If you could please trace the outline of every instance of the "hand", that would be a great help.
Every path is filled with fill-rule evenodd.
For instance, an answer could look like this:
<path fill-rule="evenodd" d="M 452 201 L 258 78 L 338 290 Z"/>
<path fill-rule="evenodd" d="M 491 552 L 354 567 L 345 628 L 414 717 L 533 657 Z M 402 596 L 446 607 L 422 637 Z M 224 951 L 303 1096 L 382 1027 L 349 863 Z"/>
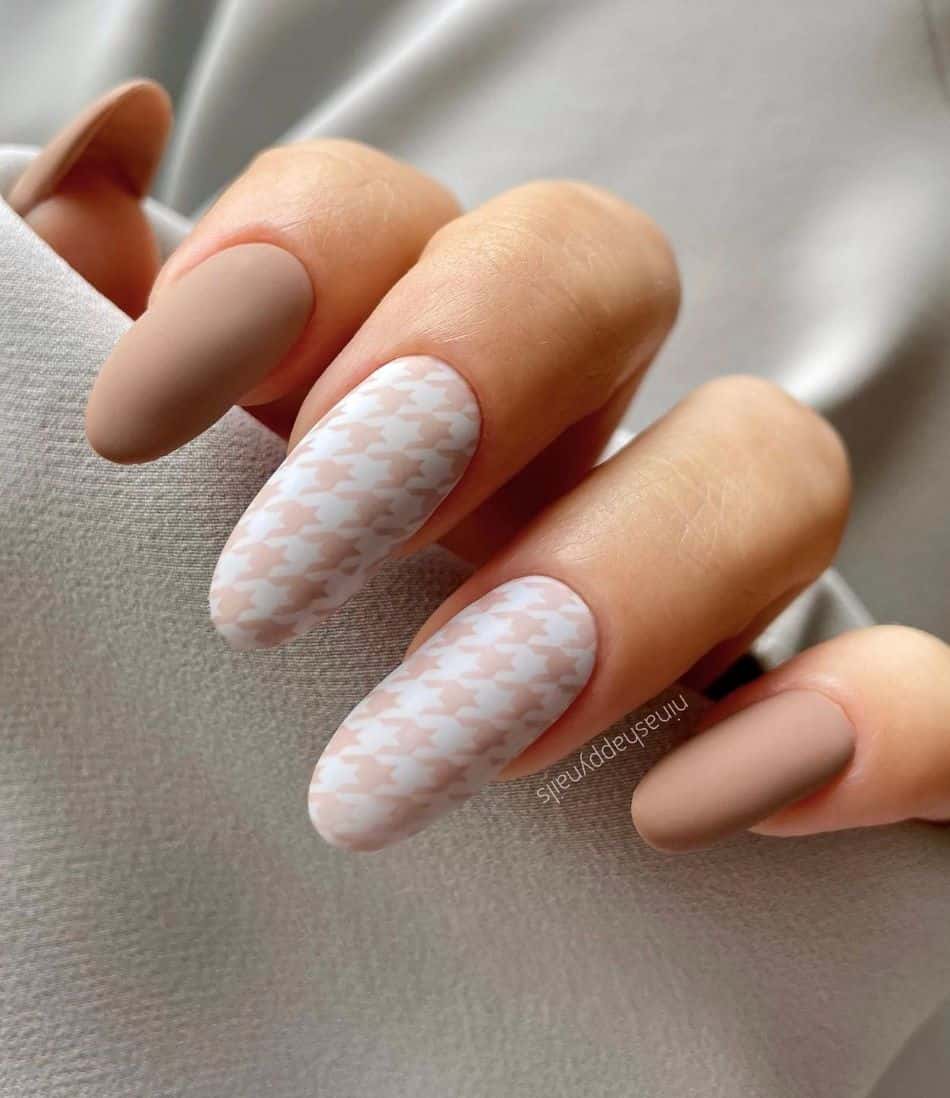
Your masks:
<path fill-rule="evenodd" d="M 289 456 L 248 509 L 222 553 L 211 589 L 212 617 L 228 642 L 248 649 L 290 641 L 339 607 L 387 559 L 438 541 L 470 560 L 477 569 L 421 629 L 404 663 L 350 714 L 316 767 L 309 803 L 315 826 L 331 843 L 372 850 L 412 833 L 501 773 L 515 777 L 550 765 L 680 677 L 708 683 L 832 560 L 844 526 L 850 490 L 843 444 L 828 424 L 767 381 L 727 376 L 699 388 L 612 459 L 592 468 L 675 319 L 680 296 L 674 259 L 663 235 L 647 217 L 609 193 L 578 182 L 540 182 L 518 187 L 463 215 L 443 187 L 410 167 L 356 143 L 328 140 L 267 151 L 226 191 L 159 273 L 148 306 L 103 367 L 87 408 L 89 442 L 112 461 L 148 461 L 187 443 L 237 402 L 289 438 Z M 633 796 L 634 820 L 647 841 L 669 850 L 696 848 L 748 827 L 777 836 L 950 815 L 950 659 L 943 643 L 910 629 L 887 627 L 845 635 L 798 656 L 711 709 L 699 734 L 658 763 Z"/>

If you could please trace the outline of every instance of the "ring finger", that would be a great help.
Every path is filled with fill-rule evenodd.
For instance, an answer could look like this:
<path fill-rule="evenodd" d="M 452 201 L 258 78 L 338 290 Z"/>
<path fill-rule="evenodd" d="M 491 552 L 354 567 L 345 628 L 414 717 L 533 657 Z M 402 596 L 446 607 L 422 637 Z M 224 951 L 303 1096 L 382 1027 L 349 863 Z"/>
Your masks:
<path fill-rule="evenodd" d="M 550 765 L 677 679 L 709 653 L 761 625 L 831 561 L 848 511 L 849 479 L 845 452 L 830 426 L 769 383 L 749 378 L 728 378 L 705 385 L 539 517 L 454 594 L 425 625 L 403 664 L 349 715 L 326 749 L 314 774 L 309 805 L 314 824 L 330 842 L 357 849 L 375 849 L 414 832 L 503 772 L 515 777 Z"/>

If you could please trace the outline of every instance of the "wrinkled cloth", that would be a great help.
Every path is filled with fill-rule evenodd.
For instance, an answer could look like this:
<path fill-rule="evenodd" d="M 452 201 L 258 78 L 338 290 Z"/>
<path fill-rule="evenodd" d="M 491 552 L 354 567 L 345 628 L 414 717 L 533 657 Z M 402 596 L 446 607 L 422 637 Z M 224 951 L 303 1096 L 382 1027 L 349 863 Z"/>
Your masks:
<path fill-rule="evenodd" d="M 146 468 L 116 469 L 90 455 L 82 437 L 82 406 L 95 369 L 127 323 L 0 205 L 0 570 L 5 590 L 0 667 L 0 1096 L 437 1095 L 862 1096 L 950 989 L 948 830 L 915 825 L 781 843 L 748 836 L 710 853 L 670 860 L 643 847 L 628 824 L 629 789 L 685 724 L 586 775 L 556 806 L 539 801 L 540 777 L 496 787 L 412 842 L 366 859 L 327 849 L 310 831 L 304 804 L 310 768 L 339 720 L 395 663 L 413 631 L 461 577 L 460 565 L 437 549 L 392 568 L 323 629 L 285 651 L 231 654 L 207 624 L 206 583 L 229 529 L 280 456 L 280 443 L 239 410 L 179 454 Z M 840 563 L 870 611 L 950 635 L 945 480 L 950 414 L 945 66 L 950 10 L 945 3 L 744 4 L 472 2 L 236 3 L 0 3 L 0 139 L 35 144 L 96 92 L 134 72 L 157 76 L 175 92 L 180 123 L 151 213 L 169 248 L 197 210 L 264 145 L 309 135 L 343 134 L 372 142 L 447 180 L 469 205 L 533 175 L 583 175 L 646 207 L 670 234 L 682 264 L 687 305 L 627 424 L 635 430 L 704 378 L 739 370 L 771 376 L 833 417 L 854 454 L 857 507 Z M 770 631 L 758 648 L 768 663 L 870 616 L 842 581 L 831 574 Z M 8 179 L 25 154 L 8 148 L 0 159 Z"/>

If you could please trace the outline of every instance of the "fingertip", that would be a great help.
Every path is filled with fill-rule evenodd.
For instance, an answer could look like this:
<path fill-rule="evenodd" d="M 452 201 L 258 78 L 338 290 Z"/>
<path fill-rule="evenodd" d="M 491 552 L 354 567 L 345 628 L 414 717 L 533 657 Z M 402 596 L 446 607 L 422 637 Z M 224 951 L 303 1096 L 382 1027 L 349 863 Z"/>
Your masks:
<path fill-rule="evenodd" d="M 669 820 L 666 805 L 654 798 L 651 786 L 642 781 L 634 791 L 630 809 L 633 826 L 642 840 L 653 849 L 662 854 L 681 854 L 708 848 L 709 843 L 700 840 L 694 831 L 677 826 L 676 822 Z"/>
<path fill-rule="evenodd" d="M 375 832 L 358 829 L 348 830 L 345 823 L 346 815 L 328 812 L 326 806 L 325 799 L 315 792 L 312 784 L 308 800 L 308 813 L 312 827 L 324 842 L 337 849 L 350 853 L 376 853 L 390 845 L 390 841 Z"/>
<path fill-rule="evenodd" d="M 114 417 L 104 417 L 100 411 L 100 405 L 96 402 L 90 402 L 87 406 L 85 420 L 85 436 L 90 447 L 97 455 L 114 464 L 121 465 L 141 464 L 154 459 L 157 455 L 136 445 L 137 437 L 121 430 L 121 424 L 116 421 Z"/>

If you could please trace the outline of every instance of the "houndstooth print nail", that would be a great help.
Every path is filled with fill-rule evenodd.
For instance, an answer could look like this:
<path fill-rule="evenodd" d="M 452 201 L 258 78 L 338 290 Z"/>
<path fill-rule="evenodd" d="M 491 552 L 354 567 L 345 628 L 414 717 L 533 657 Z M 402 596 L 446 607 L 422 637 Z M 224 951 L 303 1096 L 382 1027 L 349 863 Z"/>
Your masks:
<path fill-rule="evenodd" d="M 596 637 L 593 616 L 585 602 L 565 584 L 543 575 L 510 580 L 461 611 L 396 669 L 351 712 L 327 746 L 315 770 L 309 793 L 309 811 L 316 830 L 331 844 L 356 850 L 375 850 L 409 836 L 476 793 L 566 711 L 589 678 L 595 661 Z"/>
<path fill-rule="evenodd" d="M 210 590 L 211 617 L 219 631 L 236 649 L 277 645 L 303 633 L 340 606 L 367 582 L 394 550 L 420 528 L 459 481 L 477 446 L 480 430 L 479 406 L 467 382 L 450 365 L 426 355 L 396 359 L 373 372 L 311 429 L 259 493 L 236 526 L 219 559 Z"/>

